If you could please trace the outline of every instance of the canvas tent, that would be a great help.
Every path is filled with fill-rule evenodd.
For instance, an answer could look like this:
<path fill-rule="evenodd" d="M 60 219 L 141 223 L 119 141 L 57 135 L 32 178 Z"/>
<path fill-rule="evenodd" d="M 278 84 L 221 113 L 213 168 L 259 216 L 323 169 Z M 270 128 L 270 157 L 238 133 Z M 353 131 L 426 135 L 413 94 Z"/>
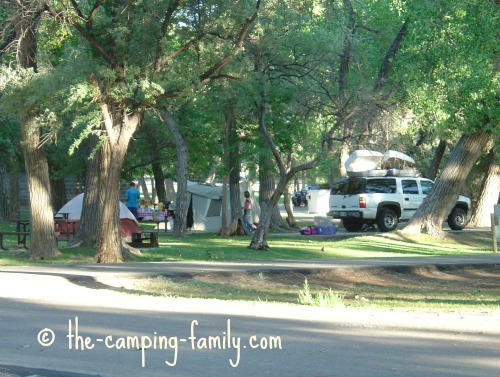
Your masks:
<path fill-rule="evenodd" d="M 143 233 L 137 221 L 134 216 L 130 211 L 123 203 L 119 202 L 120 214 L 120 232 L 122 237 L 131 237 L 133 233 Z M 81 216 L 84 195 L 83 193 L 76 196 L 68 202 L 56 213 L 55 217 L 63 217 L 63 214 L 67 214 L 68 220 L 79 221 Z M 79 223 L 77 223 L 74 229 L 77 229 Z"/>
<path fill-rule="evenodd" d="M 188 226 L 195 230 L 214 231 L 219 231 L 222 225 L 222 187 L 212 185 L 193 183 L 188 183 L 187 189 L 188 193 L 188 201 L 189 205 L 187 222 Z M 242 201 L 244 197 L 243 192 L 249 190 L 252 203 L 253 222 L 258 222 L 260 213 L 260 209 L 254 197 L 251 189 L 246 181 L 240 184 L 240 197 Z M 229 190 L 228 188 L 227 207 L 227 219 L 228 225 L 231 220 L 230 215 L 230 209 Z"/>

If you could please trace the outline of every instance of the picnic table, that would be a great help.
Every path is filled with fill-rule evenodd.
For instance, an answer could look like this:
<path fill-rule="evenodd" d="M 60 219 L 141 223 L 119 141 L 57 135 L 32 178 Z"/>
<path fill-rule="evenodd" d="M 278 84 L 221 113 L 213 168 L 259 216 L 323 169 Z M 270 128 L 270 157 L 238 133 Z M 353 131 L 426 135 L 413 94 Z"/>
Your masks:
<path fill-rule="evenodd" d="M 167 225 L 169 220 L 173 218 L 168 211 L 155 211 L 144 209 L 138 209 L 138 220 L 142 223 L 157 223 L 155 228 L 158 232 L 160 229 L 160 223 L 165 223 L 165 227 L 164 229 L 167 233 Z"/>
<path fill-rule="evenodd" d="M 63 217 L 63 218 L 54 218 L 55 223 L 55 227 L 56 237 L 57 240 L 64 240 L 68 241 L 75 236 L 79 224 L 79 220 L 74 220 Z"/>
<path fill-rule="evenodd" d="M 16 219 L 11 221 L 16 223 L 16 231 L 0 231 L 0 248 L 3 250 L 8 250 L 8 248 L 4 246 L 4 236 L 12 235 L 17 236 L 17 242 L 18 248 L 21 244 L 26 249 L 26 244 L 27 238 L 30 234 L 29 227 L 29 220 L 25 219 Z"/>
<path fill-rule="evenodd" d="M 26 250 L 27 246 L 27 239 L 30 234 L 30 219 L 16 219 L 11 221 L 16 224 L 16 231 L 0 231 L 0 249 L 5 250 L 10 250 L 4 244 L 5 236 L 17 236 L 17 243 L 18 247 L 22 245 Z M 56 241 L 63 240 L 69 241 L 76 233 L 77 227 L 78 229 L 79 220 L 68 219 L 68 214 L 60 214 L 63 216 L 54 218 L 55 225 Z"/>

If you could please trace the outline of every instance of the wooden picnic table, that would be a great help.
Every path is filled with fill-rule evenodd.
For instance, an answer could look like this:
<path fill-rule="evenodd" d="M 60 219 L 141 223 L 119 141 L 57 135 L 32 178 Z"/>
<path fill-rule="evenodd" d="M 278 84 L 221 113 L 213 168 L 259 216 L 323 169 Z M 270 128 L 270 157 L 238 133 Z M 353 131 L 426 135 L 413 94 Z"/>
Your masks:
<path fill-rule="evenodd" d="M 3 250 L 10 250 L 3 245 L 4 237 L 6 235 L 15 235 L 17 236 L 18 246 L 19 248 L 19 245 L 23 245 L 26 250 L 26 239 L 30 234 L 30 232 L 23 231 L 21 232 L 4 231 L 0 231 L 0 248 Z"/>

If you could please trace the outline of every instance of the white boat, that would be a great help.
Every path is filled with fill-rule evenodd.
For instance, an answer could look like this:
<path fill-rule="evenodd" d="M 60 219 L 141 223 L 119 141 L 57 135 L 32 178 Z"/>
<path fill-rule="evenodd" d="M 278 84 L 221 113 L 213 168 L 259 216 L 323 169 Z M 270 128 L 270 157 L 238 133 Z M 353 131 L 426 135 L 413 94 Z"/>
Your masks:
<path fill-rule="evenodd" d="M 378 169 L 385 155 L 377 151 L 365 150 L 357 150 L 352 153 L 346 161 L 344 165 L 347 172 L 361 172 Z"/>

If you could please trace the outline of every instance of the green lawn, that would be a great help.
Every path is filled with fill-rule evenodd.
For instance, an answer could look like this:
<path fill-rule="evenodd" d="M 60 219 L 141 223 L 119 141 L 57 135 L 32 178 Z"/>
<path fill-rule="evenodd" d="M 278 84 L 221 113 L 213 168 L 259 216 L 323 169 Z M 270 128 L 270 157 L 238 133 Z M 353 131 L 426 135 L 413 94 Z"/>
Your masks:
<path fill-rule="evenodd" d="M 134 261 L 144 262 L 170 260 L 189 261 L 205 261 L 210 260 L 227 261 L 288 259 L 333 258 L 377 257 L 457 255 L 491 253 L 491 241 L 487 232 L 470 232 L 456 233 L 443 240 L 438 240 L 422 235 L 417 235 L 410 237 L 395 233 L 382 234 L 378 233 L 325 238 L 318 236 L 300 236 L 296 230 L 291 233 L 281 233 L 271 234 L 268 239 L 271 249 L 269 252 L 249 250 L 250 236 L 232 237 L 220 237 L 213 233 L 193 232 L 184 237 L 176 238 L 170 233 L 159 232 L 159 248 L 141 250 L 143 255 Z M 91 263 L 95 261 L 93 248 L 65 248 L 65 242 L 58 242 L 63 255 L 55 259 L 36 263 Z M 12 250 L 0 252 L 0 265 L 30 264 L 27 251 L 17 249 L 17 238 L 10 235 L 5 242 Z M 7 222 L 0 222 L 0 230 L 14 230 L 15 224 Z"/>

